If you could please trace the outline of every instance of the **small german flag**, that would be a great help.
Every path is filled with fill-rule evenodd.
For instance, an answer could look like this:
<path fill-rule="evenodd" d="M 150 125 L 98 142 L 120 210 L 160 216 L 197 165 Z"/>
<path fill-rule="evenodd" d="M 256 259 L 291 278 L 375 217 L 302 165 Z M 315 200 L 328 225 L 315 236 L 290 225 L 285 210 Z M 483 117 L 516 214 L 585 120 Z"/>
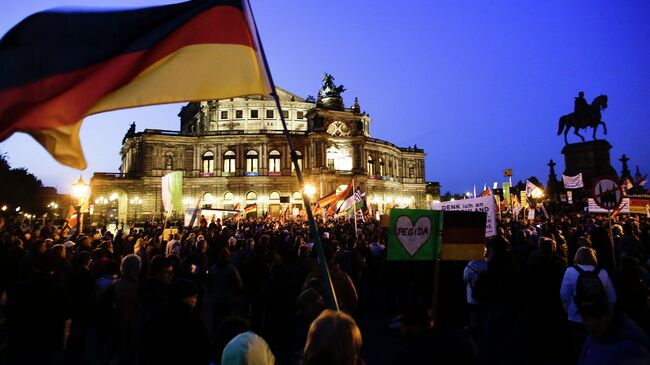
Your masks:
<path fill-rule="evenodd" d="M 244 215 L 257 211 L 257 204 L 253 204 L 244 208 Z"/>

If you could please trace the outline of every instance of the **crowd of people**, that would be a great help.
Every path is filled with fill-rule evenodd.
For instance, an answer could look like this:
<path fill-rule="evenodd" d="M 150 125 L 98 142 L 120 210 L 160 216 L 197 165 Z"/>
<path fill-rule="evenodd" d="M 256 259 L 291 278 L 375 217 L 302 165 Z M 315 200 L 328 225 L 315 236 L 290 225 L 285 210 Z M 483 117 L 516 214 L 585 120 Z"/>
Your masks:
<path fill-rule="evenodd" d="M 648 301 L 650 250 L 650 224 L 645 217 L 618 217 L 612 225 L 604 217 L 557 213 L 546 221 L 516 221 L 505 215 L 498 221 L 498 235 L 486 241 L 486 258 L 467 262 L 443 262 L 437 278 L 441 282 L 437 313 L 429 310 L 432 300 L 433 262 L 386 262 L 387 228 L 368 216 L 356 223 L 347 219 L 318 219 L 319 233 L 339 311 L 328 310 L 328 282 L 324 281 L 308 224 L 301 219 L 200 220 L 200 226 L 163 231 L 163 224 L 150 224 L 125 231 L 110 232 L 104 227 L 89 227 L 81 232 L 63 232 L 64 224 L 33 225 L 0 217 L 0 363 L 17 364 L 368 364 L 650 364 L 650 312 Z"/>

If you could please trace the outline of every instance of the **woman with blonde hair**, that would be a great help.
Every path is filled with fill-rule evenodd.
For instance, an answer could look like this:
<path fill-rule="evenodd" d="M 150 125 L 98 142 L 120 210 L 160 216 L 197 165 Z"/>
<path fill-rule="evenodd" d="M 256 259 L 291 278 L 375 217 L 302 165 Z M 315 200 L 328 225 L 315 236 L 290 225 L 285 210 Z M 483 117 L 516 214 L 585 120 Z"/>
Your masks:
<path fill-rule="evenodd" d="M 362 341 L 361 333 L 353 318 L 347 314 L 340 311 L 324 310 L 314 321 L 310 327 L 304 351 L 303 365 L 319 365 L 324 364 L 352 365 L 363 364 L 359 357 Z"/>

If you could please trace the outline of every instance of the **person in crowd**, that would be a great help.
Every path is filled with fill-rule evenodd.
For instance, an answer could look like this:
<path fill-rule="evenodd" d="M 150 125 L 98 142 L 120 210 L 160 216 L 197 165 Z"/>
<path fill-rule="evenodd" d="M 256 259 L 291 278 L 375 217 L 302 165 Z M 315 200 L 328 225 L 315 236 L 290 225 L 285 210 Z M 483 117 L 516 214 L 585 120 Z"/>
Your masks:
<path fill-rule="evenodd" d="M 175 364 L 201 365 L 209 363 L 211 359 L 209 338 L 205 326 L 199 318 L 196 308 L 198 297 L 198 290 L 192 282 L 186 279 L 178 279 L 172 283 L 169 292 L 169 299 L 167 305 L 151 318 L 144 326 L 142 337 L 142 351 L 141 364 L 146 365 Z"/>
<path fill-rule="evenodd" d="M 363 363 L 360 357 L 360 352 L 362 344 L 362 339 L 361 332 L 353 318 L 341 311 L 336 312 L 328 309 L 322 312 L 314 321 L 311 325 L 309 331 L 306 344 L 304 350 L 303 365 L 323 365 L 327 364 L 356 365 Z"/>
<path fill-rule="evenodd" d="M 226 247 L 222 247 L 218 253 L 216 263 L 210 267 L 206 294 L 213 310 L 213 321 L 212 328 L 216 329 L 219 325 L 222 319 L 232 314 L 235 307 L 238 302 L 239 295 L 243 287 L 243 283 L 239 273 L 235 266 L 230 263 L 230 250 Z"/>
<path fill-rule="evenodd" d="M 134 363 L 135 359 L 137 318 L 138 292 L 138 280 L 141 268 L 141 260 L 137 255 L 129 254 L 122 259 L 120 270 L 122 277 L 114 284 L 114 304 L 117 312 L 118 328 L 116 332 L 118 334 L 117 351 L 119 358 L 119 363 L 127 365 Z"/>
<path fill-rule="evenodd" d="M 470 322 L 470 332 L 474 341 L 478 341 L 480 337 L 480 333 L 483 327 L 487 304 L 487 284 L 488 266 L 487 259 L 484 255 L 484 258 L 479 260 L 470 260 L 463 271 L 463 279 L 465 283 L 466 291 L 466 300 L 469 308 Z"/>
<path fill-rule="evenodd" d="M 247 331 L 236 336 L 225 346 L 221 360 L 221 365 L 275 365 L 275 358 L 268 345 L 264 339 L 251 331 Z"/>
<path fill-rule="evenodd" d="M 578 359 L 578 365 L 645 364 L 650 364 L 650 337 L 633 321 L 622 311 L 615 309 L 611 302 L 610 295 L 602 285 L 595 285 L 586 279 L 578 284 L 574 298 L 576 308 L 581 317 L 587 335 Z"/>
<path fill-rule="evenodd" d="M 609 303 L 613 306 L 616 302 L 617 297 L 614 286 L 608 274 L 605 270 L 598 267 L 598 262 L 595 251 L 588 247 L 582 247 L 578 249 L 574 258 L 574 265 L 566 269 L 562 282 L 560 292 L 560 296 L 571 327 L 572 339 L 574 357 L 577 357 L 582 347 L 586 333 L 584 329 L 582 318 L 574 300 L 576 293 L 576 288 L 581 272 L 588 271 L 596 273 L 606 291 Z"/>

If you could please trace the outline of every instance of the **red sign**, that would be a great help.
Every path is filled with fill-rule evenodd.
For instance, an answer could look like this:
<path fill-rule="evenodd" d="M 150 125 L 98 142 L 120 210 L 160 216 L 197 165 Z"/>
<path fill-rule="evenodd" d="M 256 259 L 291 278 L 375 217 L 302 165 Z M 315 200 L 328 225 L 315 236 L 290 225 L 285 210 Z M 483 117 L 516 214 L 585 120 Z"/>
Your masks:
<path fill-rule="evenodd" d="M 600 178 L 592 185 L 592 197 L 597 205 L 602 208 L 608 210 L 616 210 L 620 205 L 623 198 L 623 193 L 621 187 L 615 180 L 608 178 Z"/>

